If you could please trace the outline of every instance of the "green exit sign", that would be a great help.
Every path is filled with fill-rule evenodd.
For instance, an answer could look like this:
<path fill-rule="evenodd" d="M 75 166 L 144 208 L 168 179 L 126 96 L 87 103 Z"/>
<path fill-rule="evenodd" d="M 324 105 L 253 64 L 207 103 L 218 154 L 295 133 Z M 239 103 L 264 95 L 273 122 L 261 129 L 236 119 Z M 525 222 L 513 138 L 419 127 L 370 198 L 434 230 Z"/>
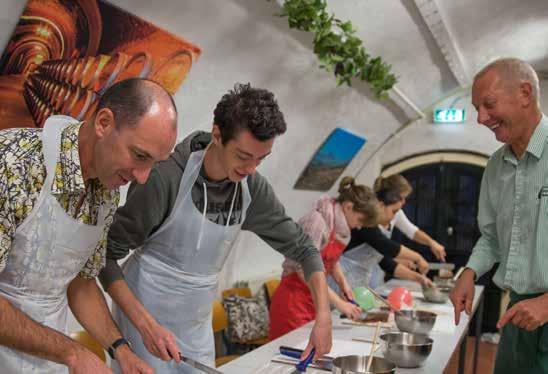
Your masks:
<path fill-rule="evenodd" d="M 465 120 L 465 109 L 450 108 L 445 109 L 436 109 L 433 114 L 433 123 L 463 123 Z"/>

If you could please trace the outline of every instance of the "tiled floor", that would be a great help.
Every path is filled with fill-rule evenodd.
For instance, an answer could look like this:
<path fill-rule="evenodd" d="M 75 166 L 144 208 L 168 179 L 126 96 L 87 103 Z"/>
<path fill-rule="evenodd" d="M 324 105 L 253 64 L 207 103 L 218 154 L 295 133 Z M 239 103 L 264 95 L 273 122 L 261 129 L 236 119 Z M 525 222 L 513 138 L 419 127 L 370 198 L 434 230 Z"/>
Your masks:
<path fill-rule="evenodd" d="M 489 343 L 480 342 L 478 360 L 478 365 L 476 374 L 491 374 L 493 373 L 495 357 L 497 349 L 497 345 Z M 467 346 L 467 351 L 465 367 L 465 374 L 473 374 L 473 353 L 475 338 L 473 337 L 468 337 Z M 442 374 L 457 374 L 459 350 L 456 350 L 453 355 L 446 370 Z"/>

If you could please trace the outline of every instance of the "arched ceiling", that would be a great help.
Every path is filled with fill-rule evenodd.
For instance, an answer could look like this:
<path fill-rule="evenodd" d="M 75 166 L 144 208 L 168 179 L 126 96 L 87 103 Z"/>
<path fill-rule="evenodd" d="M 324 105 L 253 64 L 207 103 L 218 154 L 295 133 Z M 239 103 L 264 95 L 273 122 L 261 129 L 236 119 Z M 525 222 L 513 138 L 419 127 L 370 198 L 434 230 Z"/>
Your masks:
<path fill-rule="evenodd" d="M 400 80 L 398 87 L 420 108 L 426 107 L 455 89 L 466 85 L 478 68 L 494 58 L 501 56 L 516 56 L 530 61 L 541 73 L 542 77 L 548 77 L 548 0 L 376 0 L 328 0 L 328 7 L 338 18 L 352 20 L 371 55 L 380 55 L 392 65 Z M 97 9 L 87 9 L 92 2 L 85 0 L 71 1 L 53 0 L 40 10 L 56 23 L 66 35 L 75 34 L 76 25 L 67 24 L 62 19 L 66 8 L 55 4 L 72 4 L 73 11 L 83 19 L 93 19 Z M 113 4 L 147 19 L 147 13 L 154 12 L 156 25 L 163 26 L 162 17 L 167 21 L 173 18 L 172 12 L 174 8 L 169 0 L 159 0 L 153 4 L 143 0 L 111 0 Z M 17 21 L 17 17 L 23 9 L 23 2 L 16 0 L 2 1 L 2 25 L 0 30 L 5 43 Z M 76 41 L 68 39 L 65 47 L 70 50 L 76 45 L 94 48 L 85 41 Z M 175 9 L 193 8 L 183 2 Z M 247 0 L 235 0 L 243 6 L 250 6 Z M 164 16 L 159 10 L 166 8 Z M 42 2 L 34 1 L 39 8 Z M 267 9 L 268 2 L 264 0 Z"/>
<path fill-rule="evenodd" d="M 392 65 L 395 72 L 400 78 L 398 86 L 420 108 L 426 107 L 457 88 L 468 86 L 475 72 L 488 62 L 499 57 L 513 56 L 529 61 L 539 72 L 542 78 L 548 78 L 548 0 L 409 0 L 391 1 L 379 0 L 357 1 L 344 1 L 328 0 L 328 6 L 340 19 L 351 20 L 356 27 L 367 49 L 374 55 L 379 54 Z"/>

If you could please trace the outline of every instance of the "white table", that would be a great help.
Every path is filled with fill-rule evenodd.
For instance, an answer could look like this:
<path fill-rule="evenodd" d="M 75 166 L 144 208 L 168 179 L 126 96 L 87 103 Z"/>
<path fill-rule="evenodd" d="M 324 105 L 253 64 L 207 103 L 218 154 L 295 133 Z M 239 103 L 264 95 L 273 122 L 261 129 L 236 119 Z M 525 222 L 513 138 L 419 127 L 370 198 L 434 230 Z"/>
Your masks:
<path fill-rule="evenodd" d="M 271 362 L 272 358 L 278 355 L 279 347 L 283 345 L 293 347 L 308 340 L 313 323 L 312 322 L 283 336 L 219 368 L 224 374 L 241 374 L 248 373 L 275 374 L 290 373 L 294 367 Z M 454 327 L 452 332 L 445 332 L 433 330 L 430 335 L 434 341 L 432 352 L 422 367 L 413 369 L 397 368 L 397 374 L 418 373 L 438 374 L 443 372 L 456 348 L 460 345 L 461 349 L 459 359 L 459 374 L 464 373 L 464 361 L 466 353 L 466 339 L 471 319 L 463 313 L 459 326 Z M 333 340 L 344 341 L 344 348 L 348 347 L 352 351 L 346 354 L 356 354 L 356 350 L 367 356 L 371 346 L 367 343 L 358 342 L 351 339 L 373 339 L 375 327 L 348 325 L 348 320 L 340 319 L 338 312 L 333 314 Z M 476 286 L 472 315 L 478 314 L 476 326 L 476 343 L 474 355 L 474 374 L 476 369 L 482 315 L 484 286 Z M 383 287 L 391 288 L 402 285 L 412 290 L 419 291 L 415 284 L 399 280 L 392 280 Z M 324 374 L 327 372 L 316 369 L 308 369 L 306 373 L 315 374 Z M 375 355 L 382 356 L 382 348 Z M 454 318 L 444 313 L 445 318 Z M 419 308 L 423 309 L 426 304 L 422 304 Z M 428 304 L 435 308 L 436 304 Z M 382 287 L 379 292 L 383 293 Z M 445 308 L 449 307 L 448 303 Z"/>

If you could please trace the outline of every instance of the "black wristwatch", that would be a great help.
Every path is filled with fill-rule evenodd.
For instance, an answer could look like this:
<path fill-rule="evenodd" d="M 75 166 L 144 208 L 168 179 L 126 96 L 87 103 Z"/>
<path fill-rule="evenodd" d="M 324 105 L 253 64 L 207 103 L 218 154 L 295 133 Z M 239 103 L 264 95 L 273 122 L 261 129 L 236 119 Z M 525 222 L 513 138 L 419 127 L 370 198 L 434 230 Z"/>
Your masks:
<path fill-rule="evenodd" d="M 122 337 L 116 340 L 108 347 L 107 351 L 111 359 L 115 360 L 115 358 L 114 354 L 117 348 L 122 345 L 126 344 L 131 349 L 132 347 L 130 341 Z"/>

